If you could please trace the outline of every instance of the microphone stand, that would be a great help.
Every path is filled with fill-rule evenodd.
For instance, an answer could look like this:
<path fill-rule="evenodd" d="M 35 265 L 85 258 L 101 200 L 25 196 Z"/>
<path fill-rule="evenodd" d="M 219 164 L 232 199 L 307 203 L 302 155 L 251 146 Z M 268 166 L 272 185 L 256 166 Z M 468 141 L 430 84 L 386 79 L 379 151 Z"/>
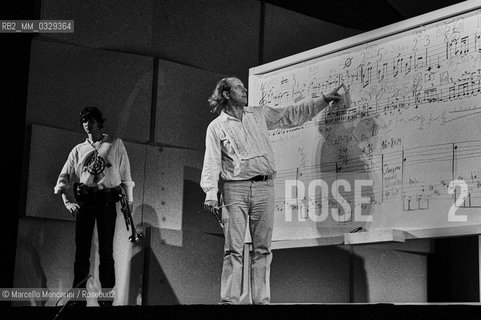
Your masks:
<path fill-rule="evenodd" d="M 86 277 L 75 286 L 74 287 L 70 289 L 59 298 L 56 302 L 55 306 L 57 306 L 59 302 L 70 290 L 78 288 L 82 285 L 88 281 L 88 279 L 92 277 L 90 274 Z M 53 320 L 56 320 L 57 318 L 66 306 L 67 306 L 68 302 L 67 301 L 62 307 L 56 314 Z"/>

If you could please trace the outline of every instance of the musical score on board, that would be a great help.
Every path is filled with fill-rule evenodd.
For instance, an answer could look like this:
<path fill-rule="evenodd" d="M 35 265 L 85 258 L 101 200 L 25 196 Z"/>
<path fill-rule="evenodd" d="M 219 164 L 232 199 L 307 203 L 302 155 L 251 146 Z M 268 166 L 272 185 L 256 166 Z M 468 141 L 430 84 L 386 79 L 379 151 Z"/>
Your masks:
<path fill-rule="evenodd" d="M 349 232 L 355 228 L 362 227 L 366 230 L 397 229 L 403 230 L 428 229 L 477 224 L 481 222 L 481 10 L 477 9 L 456 15 L 390 35 L 297 63 L 294 55 L 292 62 L 283 67 L 259 74 L 252 72 L 249 80 L 255 84 L 249 103 L 279 107 L 304 103 L 317 99 L 343 83 L 340 102 L 333 104 L 301 127 L 274 130 L 270 132 L 278 169 L 275 179 L 275 217 L 274 240 L 316 238 Z"/>

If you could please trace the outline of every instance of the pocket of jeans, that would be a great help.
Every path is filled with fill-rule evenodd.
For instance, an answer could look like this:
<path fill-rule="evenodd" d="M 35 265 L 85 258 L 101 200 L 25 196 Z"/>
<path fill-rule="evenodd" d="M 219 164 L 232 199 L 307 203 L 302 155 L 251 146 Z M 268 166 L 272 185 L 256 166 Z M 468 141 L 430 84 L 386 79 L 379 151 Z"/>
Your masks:
<path fill-rule="evenodd" d="M 220 210 L 220 218 L 223 224 L 226 224 L 229 220 L 228 214 L 227 214 L 225 210 Z"/>

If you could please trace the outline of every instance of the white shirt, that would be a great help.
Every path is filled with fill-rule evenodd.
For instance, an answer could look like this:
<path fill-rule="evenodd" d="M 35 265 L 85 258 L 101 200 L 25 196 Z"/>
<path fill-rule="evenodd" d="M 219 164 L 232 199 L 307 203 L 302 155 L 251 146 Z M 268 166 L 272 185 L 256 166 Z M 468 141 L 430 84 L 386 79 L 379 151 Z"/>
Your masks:
<path fill-rule="evenodd" d="M 277 128 L 286 128 L 299 126 L 308 121 L 328 105 L 323 98 L 299 105 L 279 108 L 267 106 L 244 107 L 242 121 L 222 111 L 219 116 L 208 125 L 206 136 L 206 147 L 201 182 L 201 186 L 206 194 L 206 200 L 217 200 L 219 174 L 223 180 L 246 180 L 258 175 L 276 175 L 276 166 L 273 151 L 267 131 Z"/>
<path fill-rule="evenodd" d="M 133 188 L 135 184 L 132 180 L 130 170 L 130 163 L 123 141 L 119 138 L 114 139 L 105 134 L 102 139 L 91 144 L 87 138 L 85 142 L 79 144 L 72 149 L 61 171 L 54 189 L 54 193 L 57 194 L 69 190 L 74 182 L 79 182 L 88 185 L 98 185 L 99 189 L 116 187 L 122 184 L 126 187 L 128 201 L 133 201 Z"/>

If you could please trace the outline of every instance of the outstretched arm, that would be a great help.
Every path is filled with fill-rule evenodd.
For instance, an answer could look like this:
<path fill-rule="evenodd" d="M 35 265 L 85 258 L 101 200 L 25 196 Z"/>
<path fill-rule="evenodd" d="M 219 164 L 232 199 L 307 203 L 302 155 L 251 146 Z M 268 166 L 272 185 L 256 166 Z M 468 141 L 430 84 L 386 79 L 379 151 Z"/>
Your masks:
<path fill-rule="evenodd" d="M 277 128 L 289 128 L 299 126 L 310 120 L 329 105 L 333 101 L 337 101 L 341 98 L 338 92 L 343 85 L 340 85 L 330 92 L 317 99 L 294 106 L 290 106 L 279 108 L 275 108 L 268 106 L 263 107 L 267 124 L 269 130 Z"/>

